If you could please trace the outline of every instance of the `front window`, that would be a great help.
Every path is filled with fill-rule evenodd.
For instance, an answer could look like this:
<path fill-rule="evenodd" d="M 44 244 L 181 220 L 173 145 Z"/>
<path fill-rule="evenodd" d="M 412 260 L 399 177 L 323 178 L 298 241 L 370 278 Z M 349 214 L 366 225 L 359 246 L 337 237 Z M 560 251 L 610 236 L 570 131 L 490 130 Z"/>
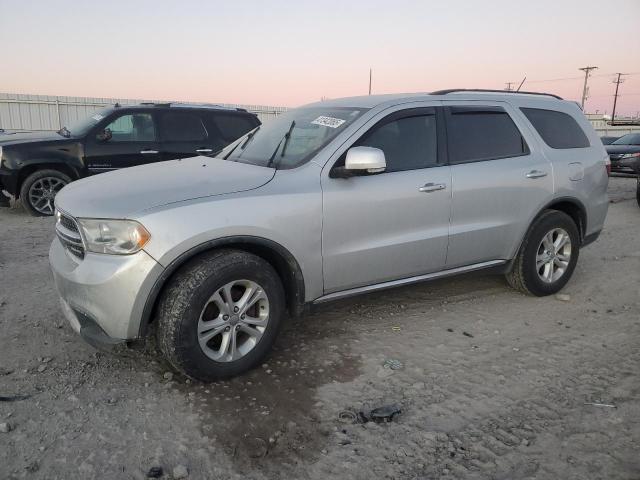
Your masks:
<path fill-rule="evenodd" d="M 88 131 L 113 112 L 113 108 L 105 108 L 91 114 L 89 117 L 84 117 L 71 122 L 60 130 L 59 131 L 60 135 L 77 137 L 80 136 L 84 136 Z"/>
<path fill-rule="evenodd" d="M 227 147 L 218 154 L 218 158 L 280 169 L 289 169 L 297 167 L 307 162 L 320 150 L 364 113 L 367 109 L 357 108 L 323 107 L 312 107 L 292 110 L 257 128 Z"/>

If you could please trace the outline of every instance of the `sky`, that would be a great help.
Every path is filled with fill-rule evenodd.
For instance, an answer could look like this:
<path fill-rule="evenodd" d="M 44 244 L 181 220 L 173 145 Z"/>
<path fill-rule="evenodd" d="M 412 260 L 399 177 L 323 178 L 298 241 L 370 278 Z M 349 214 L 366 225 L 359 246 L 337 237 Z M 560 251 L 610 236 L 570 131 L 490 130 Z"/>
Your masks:
<path fill-rule="evenodd" d="M 612 113 L 614 72 L 628 73 L 620 87 L 617 111 L 624 116 L 640 113 L 640 0 L 537 0 L 533 1 L 413 0 L 269 0 L 216 1 L 212 0 L 151 1 L 145 0 L 70 0 L 56 1 L 0 0 L 0 92 L 97 97 L 159 99 L 296 107 L 316 100 L 368 94 L 369 68 L 373 70 L 372 93 L 423 92 L 446 88 L 505 88 L 507 82 L 518 84 L 526 76 L 522 89 L 551 92 L 573 100 L 580 100 L 584 76 L 579 67 L 598 66 L 589 80 L 590 96 L 585 105 L 588 112 Z"/>

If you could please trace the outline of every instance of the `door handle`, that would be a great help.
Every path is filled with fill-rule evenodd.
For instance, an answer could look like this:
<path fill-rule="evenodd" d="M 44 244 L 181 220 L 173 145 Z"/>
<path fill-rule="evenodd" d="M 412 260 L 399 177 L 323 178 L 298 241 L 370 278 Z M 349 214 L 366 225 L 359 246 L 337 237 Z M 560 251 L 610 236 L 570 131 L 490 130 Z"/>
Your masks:
<path fill-rule="evenodd" d="M 547 176 L 547 172 L 542 171 L 538 170 L 532 170 L 525 175 L 526 177 L 532 179 L 541 178 Z"/>
<path fill-rule="evenodd" d="M 445 189 L 447 185 L 443 184 L 440 184 L 428 183 L 423 186 L 419 188 L 419 191 L 425 193 L 429 193 Z"/>
<path fill-rule="evenodd" d="M 202 148 L 194 150 L 198 153 L 212 153 L 213 151 L 212 149 L 208 148 Z"/>
<path fill-rule="evenodd" d="M 141 149 L 140 154 L 145 154 L 143 155 L 150 154 L 156 154 L 160 153 L 156 150 L 142 150 Z"/>

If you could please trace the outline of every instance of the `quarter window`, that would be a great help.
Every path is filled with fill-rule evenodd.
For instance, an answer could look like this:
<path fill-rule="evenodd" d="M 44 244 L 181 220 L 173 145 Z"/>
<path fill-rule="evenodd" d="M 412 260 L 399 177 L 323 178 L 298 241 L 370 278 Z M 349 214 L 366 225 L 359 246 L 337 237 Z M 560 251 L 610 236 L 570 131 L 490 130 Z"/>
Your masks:
<path fill-rule="evenodd" d="M 182 142 L 188 142 L 205 140 L 207 137 L 207 132 L 200 118 L 196 115 L 188 113 L 172 113 L 164 113 L 161 118 L 161 123 L 163 135 L 165 141 Z"/>
<path fill-rule="evenodd" d="M 428 114 L 405 117 L 383 123 L 376 126 L 361 139 L 357 142 L 356 146 L 365 146 L 379 148 L 384 152 L 387 166 L 386 172 L 402 171 L 425 168 L 437 165 L 437 139 L 436 118 L 435 114 Z"/>
<path fill-rule="evenodd" d="M 562 112 L 551 110 L 531 108 L 521 108 L 521 110 L 534 127 L 538 133 L 549 147 L 557 149 L 585 148 L 590 146 L 588 138 L 575 120 L 569 115 Z"/>
<path fill-rule="evenodd" d="M 447 129 L 450 163 L 455 164 L 495 159 L 519 156 L 529 153 L 526 143 L 520 132 L 507 112 L 500 107 L 449 107 L 447 117 Z"/>
<path fill-rule="evenodd" d="M 111 132 L 110 142 L 135 142 L 154 141 L 156 136 L 154 122 L 151 114 L 145 113 L 123 114 L 110 123 L 107 127 Z"/>

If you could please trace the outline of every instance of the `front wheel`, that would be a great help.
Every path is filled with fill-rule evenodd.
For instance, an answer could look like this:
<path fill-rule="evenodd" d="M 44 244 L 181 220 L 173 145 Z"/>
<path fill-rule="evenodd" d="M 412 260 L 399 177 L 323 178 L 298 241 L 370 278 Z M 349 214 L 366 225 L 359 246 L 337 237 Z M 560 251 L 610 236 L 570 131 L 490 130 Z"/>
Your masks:
<path fill-rule="evenodd" d="M 515 259 L 511 271 L 505 275 L 508 283 L 514 288 L 525 293 L 537 296 L 551 295 L 561 290 L 570 279 L 577 263 L 579 253 L 580 237 L 578 229 L 573 219 L 563 212 L 552 210 L 547 210 L 531 226 Z"/>
<path fill-rule="evenodd" d="M 271 265 L 260 257 L 246 252 L 234 250 L 220 250 L 200 256 L 190 262 L 172 278 L 160 301 L 158 311 L 158 346 L 171 365 L 188 376 L 205 382 L 226 378 L 240 374 L 260 364 L 266 356 L 274 342 L 285 314 L 285 304 L 284 291 L 278 275 Z"/>
<path fill-rule="evenodd" d="M 23 206 L 28 213 L 33 216 L 50 216 L 54 214 L 54 199 L 58 192 L 66 185 L 71 182 L 71 178 L 59 171 L 47 169 L 45 170 L 39 170 L 29 175 L 22 184 L 20 191 L 20 198 Z"/>

